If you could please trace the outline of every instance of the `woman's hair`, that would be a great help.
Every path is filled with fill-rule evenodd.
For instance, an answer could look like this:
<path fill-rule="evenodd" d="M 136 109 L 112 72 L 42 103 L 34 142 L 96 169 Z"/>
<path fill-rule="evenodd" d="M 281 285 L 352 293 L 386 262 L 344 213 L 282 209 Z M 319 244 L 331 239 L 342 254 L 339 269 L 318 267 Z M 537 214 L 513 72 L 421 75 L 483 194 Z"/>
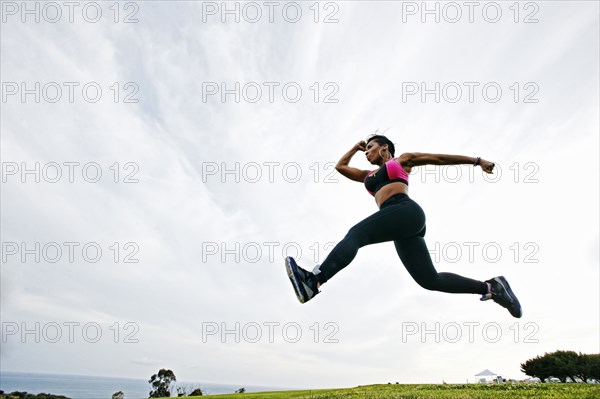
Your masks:
<path fill-rule="evenodd" d="M 376 134 L 373 134 L 368 137 L 367 138 L 367 145 L 370 141 L 374 141 L 380 145 L 384 145 L 386 144 L 388 145 L 388 149 L 392 157 L 394 157 L 395 149 L 395 147 L 393 143 L 385 136 Z"/>

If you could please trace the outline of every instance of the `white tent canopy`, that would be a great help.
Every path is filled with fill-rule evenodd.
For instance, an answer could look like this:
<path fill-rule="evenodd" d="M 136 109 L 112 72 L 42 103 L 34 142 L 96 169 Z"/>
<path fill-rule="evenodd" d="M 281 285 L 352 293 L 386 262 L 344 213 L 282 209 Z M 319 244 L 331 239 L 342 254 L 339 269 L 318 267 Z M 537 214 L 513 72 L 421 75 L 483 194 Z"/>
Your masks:
<path fill-rule="evenodd" d="M 495 376 L 499 375 L 493 372 L 488 369 L 486 369 L 477 374 L 474 375 L 476 376 Z"/>

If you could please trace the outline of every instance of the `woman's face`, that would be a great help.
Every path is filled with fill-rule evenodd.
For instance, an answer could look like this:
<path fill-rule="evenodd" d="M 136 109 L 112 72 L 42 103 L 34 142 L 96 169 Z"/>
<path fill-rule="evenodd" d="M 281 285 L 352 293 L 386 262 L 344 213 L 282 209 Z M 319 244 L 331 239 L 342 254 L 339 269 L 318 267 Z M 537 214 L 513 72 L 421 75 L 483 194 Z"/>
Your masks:
<path fill-rule="evenodd" d="M 374 140 L 371 140 L 367 145 L 367 149 L 365 153 L 367 160 L 372 164 L 380 164 L 381 160 L 386 160 L 380 155 L 386 156 L 390 156 L 387 152 L 388 144 L 381 145 Z"/>

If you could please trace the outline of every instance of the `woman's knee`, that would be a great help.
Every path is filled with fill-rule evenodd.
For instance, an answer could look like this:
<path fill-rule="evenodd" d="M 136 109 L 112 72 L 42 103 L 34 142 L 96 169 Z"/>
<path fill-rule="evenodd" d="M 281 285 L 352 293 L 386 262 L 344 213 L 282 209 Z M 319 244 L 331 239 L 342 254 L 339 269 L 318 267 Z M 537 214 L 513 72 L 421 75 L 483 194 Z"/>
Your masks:
<path fill-rule="evenodd" d="M 414 280 L 423 288 L 428 290 L 435 291 L 439 290 L 439 281 L 436 274 L 435 276 L 417 277 L 413 276 Z"/>
<path fill-rule="evenodd" d="M 356 245 L 360 247 L 364 246 L 368 244 L 369 238 L 368 233 L 361 228 L 353 227 L 348 232 L 344 238 L 344 240 L 349 241 Z"/>

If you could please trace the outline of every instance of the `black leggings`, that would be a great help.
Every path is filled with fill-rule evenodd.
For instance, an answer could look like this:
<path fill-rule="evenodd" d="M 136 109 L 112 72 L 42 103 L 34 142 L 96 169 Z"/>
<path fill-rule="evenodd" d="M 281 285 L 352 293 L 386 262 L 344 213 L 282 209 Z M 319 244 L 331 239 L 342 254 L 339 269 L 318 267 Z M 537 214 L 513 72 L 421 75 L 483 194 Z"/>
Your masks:
<path fill-rule="evenodd" d="M 342 241 L 338 243 L 320 266 L 320 272 L 317 276 L 319 282 L 324 283 L 349 264 L 355 257 L 359 248 L 367 245 L 390 241 L 394 242 L 396 250 L 402 262 L 415 281 L 425 289 L 453 293 L 487 294 L 488 290 L 486 283 L 446 272 L 438 273 L 433 264 L 424 239 L 425 231 L 425 215 L 421 207 L 405 194 L 396 194 L 385 201 L 381 206 L 380 210 L 352 227 Z"/>

